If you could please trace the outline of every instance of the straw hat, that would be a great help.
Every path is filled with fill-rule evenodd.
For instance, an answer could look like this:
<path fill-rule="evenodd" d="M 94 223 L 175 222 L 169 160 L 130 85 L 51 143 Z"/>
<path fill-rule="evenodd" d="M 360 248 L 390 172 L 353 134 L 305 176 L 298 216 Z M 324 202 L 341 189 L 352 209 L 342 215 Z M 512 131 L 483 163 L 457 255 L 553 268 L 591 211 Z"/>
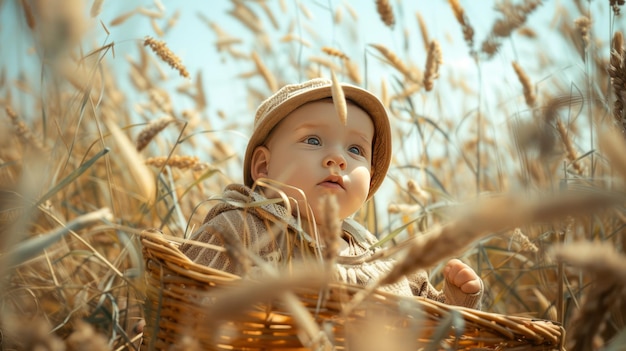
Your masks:
<path fill-rule="evenodd" d="M 328 79 L 316 78 L 300 84 L 286 85 L 262 103 L 257 110 L 254 123 L 254 130 L 247 147 L 244 162 L 244 184 L 251 187 L 254 182 L 251 175 L 251 161 L 253 153 L 256 147 L 264 144 L 271 131 L 280 121 L 297 108 L 309 102 L 332 97 L 332 81 Z M 388 117 L 385 108 L 379 99 L 371 93 L 359 87 L 341 83 L 345 98 L 368 113 L 374 124 L 374 130 L 372 163 L 373 175 L 371 179 L 368 199 L 372 196 L 383 182 L 391 160 L 391 135 Z"/>

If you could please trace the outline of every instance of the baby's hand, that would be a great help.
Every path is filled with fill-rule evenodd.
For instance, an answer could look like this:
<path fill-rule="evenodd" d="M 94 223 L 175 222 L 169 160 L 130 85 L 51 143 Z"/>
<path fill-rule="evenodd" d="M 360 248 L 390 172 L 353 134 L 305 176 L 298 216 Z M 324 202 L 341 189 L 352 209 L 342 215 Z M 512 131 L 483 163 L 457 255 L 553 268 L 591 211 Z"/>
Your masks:
<path fill-rule="evenodd" d="M 479 292 L 481 288 L 481 283 L 480 279 L 473 269 L 458 259 L 453 259 L 448 262 L 444 268 L 443 273 L 444 276 L 447 281 L 460 289 L 463 293 L 470 294 L 474 294 Z"/>

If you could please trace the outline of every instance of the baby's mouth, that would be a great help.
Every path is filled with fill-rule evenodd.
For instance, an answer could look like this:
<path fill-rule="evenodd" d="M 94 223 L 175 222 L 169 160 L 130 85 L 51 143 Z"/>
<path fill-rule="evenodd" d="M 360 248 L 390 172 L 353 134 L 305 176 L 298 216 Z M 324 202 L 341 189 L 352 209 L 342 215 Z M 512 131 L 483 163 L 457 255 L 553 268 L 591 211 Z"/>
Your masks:
<path fill-rule="evenodd" d="M 342 177 L 335 175 L 331 175 L 318 184 L 324 187 L 338 189 L 344 189 Z"/>

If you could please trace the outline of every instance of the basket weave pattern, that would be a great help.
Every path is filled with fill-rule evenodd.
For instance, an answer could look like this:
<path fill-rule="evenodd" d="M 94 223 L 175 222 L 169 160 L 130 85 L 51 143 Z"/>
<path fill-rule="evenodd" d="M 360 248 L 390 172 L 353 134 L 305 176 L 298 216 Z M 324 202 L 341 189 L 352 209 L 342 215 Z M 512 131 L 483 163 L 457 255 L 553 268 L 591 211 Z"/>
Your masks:
<path fill-rule="evenodd" d="M 304 350 L 317 349 L 318 345 L 303 346 L 300 327 L 293 315 L 286 311 L 280 303 L 274 301 L 254 304 L 245 308 L 243 313 L 237 313 L 216 322 L 210 307 L 220 303 L 217 293 L 235 289 L 241 280 L 236 276 L 193 263 L 171 243 L 158 234 L 144 232 L 142 241 L 146 270 L 145 328 L 141 350 L 168 350 L 186 338 L 203 350 Z M 408 298 L 380 292 L 373 293 L 346 317 L 341 310 L 361 288 L 331 282 L 321 288 L 300 288 L 294 292 L 300 302 L 311 314 L 330 340 L 331 346 L 324 349 L 345 350 L 360 350 L 359 343 L 372 320 L 376 321 L 378 337 L 404 341 L 403 349 L 420 350 L 434 341 L 440 343 L 438 349 L 471 350 L 563 350 L 562 344 L 564 332 L 561 326 L 549 321 L 497 314 L 444 304 L 420 297 Z"/>

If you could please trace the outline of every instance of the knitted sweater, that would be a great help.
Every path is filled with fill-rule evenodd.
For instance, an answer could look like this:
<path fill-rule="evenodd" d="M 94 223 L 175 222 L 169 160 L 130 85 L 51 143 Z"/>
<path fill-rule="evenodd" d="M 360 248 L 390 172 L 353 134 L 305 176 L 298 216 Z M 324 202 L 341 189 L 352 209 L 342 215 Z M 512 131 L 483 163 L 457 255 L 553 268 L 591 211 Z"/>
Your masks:
<path fill-rule="evenodd" d="M 243 185 L 231 184 L 225 188 L 222 200 L 211 209 L 204 220 L 202 229 L 194 234 L 189 242 L 181 246 L 180 250 L 195 262 L 244 277 L 255 266 L 248 253 L 242 250 L 249 250 L 264 261 L 275 266 L 286 264 L 295 259 L 314 258 L 321 249 L 310 235 L 301 229 L 293 216 L 280 204 L 267 199 L 260 194 Z M 374 253 L 369 249 L 378 239 L 353 219 L 345 219 L 342 224 L 343 236 L 349 247 L 340 253 L 335 264 L 335 276 L 338 281 L 363 286 L 380 279 L 390 271 L 394 263 L 393 259 L 388 258 L 375 260 L 368 262 L 367 258 Z M 393 284 L 379 287 L 382 290 L 405 296 L 422 296 L 445 303 L 479 309 L 483 291 L 483 287 L 477 294 L 465 294 L 460 289 L 446 281 L 441 292 L 437 290 L 430 283 L 427 273 L 423 270 L 419 270 Z M 195 245 L 192 241 L 198 241 L 226 248 L 225 252 Z"/>

